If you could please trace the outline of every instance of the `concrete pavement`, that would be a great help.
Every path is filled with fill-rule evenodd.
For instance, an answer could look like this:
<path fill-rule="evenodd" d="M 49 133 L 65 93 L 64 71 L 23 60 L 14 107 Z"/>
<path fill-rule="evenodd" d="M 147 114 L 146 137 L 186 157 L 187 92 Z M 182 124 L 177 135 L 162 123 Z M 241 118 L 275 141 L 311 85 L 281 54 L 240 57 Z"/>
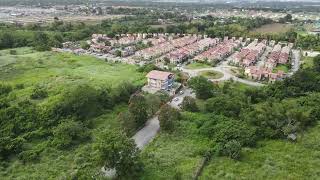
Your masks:
<path fill-rule="evenodd" d="M 152 140 L 156 135 L 160 129 L 160 124 L 158 119 L 158 115 L 156 115 L 156 116 L 152 118 L 147 121 L 145 126 L 135 134 L 132 138 L 135 142 L 138 148 L 141 149 L 150 142 L 152 141 Z"/>
<path fill-rule="evenodd" d="M 139 149 L 143 149 L 148 143 L 150 143 L 157 134 L 160 129 L 160 123 L 158 119 L 158 115 L 155 115 L 155 116 L 147 121 L 144 127 L 137 132 L 132 138 L 135 142 L 136 144 Z M 190 89 L 183 89 L 181 90 L 185 93 L 181 94 L 178 94 L 173 97 L 178 99 L 177 101 L 171 100 L 173 101 L 166 103 L 169 105 L 173 107 L 173 108 L 180 109 L 179 104 L 183 102 L 184 97 L 188 96 L 195 97 L 195 94 L 191 92 L 193 91 Z"/>
<path fill-rule="evenodd" d="M 197 76 L 200 72 L 204 71 L 208 71 L 211 70 L 221 72 L 223 75 L 224 76 L 218 79 L 208 79 L 211 80 L 213 82 L 226 81 L 232 79 L 235 81 L 237 81 L 251 86 L 255 86 L 257 87 L 264 86 L 264 84 L 257 82 L 255 82 L 244 79 L 239 78 L 232 74 L 229 70 L 231 67 L 232 66 L 224 65 L 223 64 L 221 65 L 216 67 L 197 69 L 188 69 L 182 68 L 182 71 L 188 73 L 190 77 L 192 77 Z"/>

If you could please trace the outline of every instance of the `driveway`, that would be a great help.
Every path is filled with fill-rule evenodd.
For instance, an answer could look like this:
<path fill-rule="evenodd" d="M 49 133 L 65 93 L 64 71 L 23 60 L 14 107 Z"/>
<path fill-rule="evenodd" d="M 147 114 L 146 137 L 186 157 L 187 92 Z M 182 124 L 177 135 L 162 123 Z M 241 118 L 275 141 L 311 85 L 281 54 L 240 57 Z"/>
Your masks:
<path fill-rule="evenodd" d="M 172 99 L 173 100 L 167 103 L 174 108 L 179 109 L 180 109 L 179 105 L 181 104 L 183 100 L 186 96 L 190 96 L 195 98 L 195 94 L 191 91 L 193 90 L 189 88 L 188 89 L 184 89 L 180 90 L 183 91 L 183 94 L 178 94 Z"/>

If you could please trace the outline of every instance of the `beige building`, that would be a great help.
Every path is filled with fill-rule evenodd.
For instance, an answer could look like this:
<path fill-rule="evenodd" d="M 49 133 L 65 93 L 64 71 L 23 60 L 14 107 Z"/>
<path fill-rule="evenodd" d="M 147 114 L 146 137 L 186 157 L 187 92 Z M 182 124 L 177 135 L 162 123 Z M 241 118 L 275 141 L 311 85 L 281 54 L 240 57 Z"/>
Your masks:
<path fill-rule="evenodd" d="M 151 88 L 161 90 L 170 90 L 172 87 L 174 80 L 174 74 L 170 72 L 167 72 L 154 70 L 148 73 L 146 77 L 148 78 L 148 87 Z"/>

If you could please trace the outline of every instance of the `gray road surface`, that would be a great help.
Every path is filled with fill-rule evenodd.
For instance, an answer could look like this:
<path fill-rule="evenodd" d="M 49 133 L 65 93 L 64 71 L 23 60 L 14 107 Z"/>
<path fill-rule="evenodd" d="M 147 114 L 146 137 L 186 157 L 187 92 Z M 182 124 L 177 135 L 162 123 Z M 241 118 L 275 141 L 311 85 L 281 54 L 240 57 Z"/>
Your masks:
<path fill-rule="evenodd" d="M 236 81 L 252 86 L 260 87 L 258 86 L 264 86 L 264 84 L 257 82 L 255 82 L 239 78 L 232 74 L 229 70 L 231 67 L 232 66 L 223 65 L 223 64 L 221 65 L 216 67 L 197 69 L 188 69 L 182 68 L 182 71 L 188 73 L 190 76 L 191 77 L 197 76 L 201 71 L 205 71 L 212 70 L 220 72 L 223 74 L 223 77 L 222 77 L 218 79 L 209 79 L 214 82 L 222 81 L 226 81 L 232 79 L 235 81 Z"/>
<path fill-rule="evenodd" d="M 132 137 L 134 140 L 138 148 L 141 149 L 150 142 L 151 142 L 156 135 L 159 130 L 160 130 L 160 126 L 158 118 L 158 116 L 155 116 L 147 121 L 146 125 L 140 130 Z"/>

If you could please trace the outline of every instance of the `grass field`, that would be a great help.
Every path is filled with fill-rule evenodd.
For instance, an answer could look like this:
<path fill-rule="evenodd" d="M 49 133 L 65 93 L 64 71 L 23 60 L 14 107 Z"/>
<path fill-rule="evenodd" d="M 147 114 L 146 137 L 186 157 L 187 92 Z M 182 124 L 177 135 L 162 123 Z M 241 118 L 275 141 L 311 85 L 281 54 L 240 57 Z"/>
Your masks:
<path fill-rule="evenodd" d="M 201 75 L 209 79 L 218 79 L 223 77 L 223 73 L 211 70 L 209 71 L 204 71 L 200 72 L 200 76 Z"/>
<path fill-rule="evenodd" d="M 53 100 L 65 90 L 84 84 L 97 88 L 113 88 L 125 81 L 131 82 L 137 85 L 141 85 L 145 83 L 145 78 L 143 74 L 136 71 L 137 67 L 131 65 L 119 64 L 109 64 L 93 57 L 85 56 L 76 56 L 71 54 L 48 52 L 36 52 L 29 48 L 21 48 L 15 49 L 17 55 L 10 55 L 10 50 L 6 50 L 0 51 L 0 81 L 14 85 L 23 84 L 24 88 L 20 89 L 14 89 L 9 96 L 15 96 L 17 100 L 25 99 L 29 99 L 34 87 L 38 85 L 45 86 L 49 94 L 48 98 L 41 100 L 35 100 L 36 103 L 46 104 Z M 90 150 L 92 143 L 89 141 L 65 150 L 59 150 L 46 144 L 51 141 L 42 140 L 37 142 L 30 142 L 30 145 L 34 147 L 39 146 L 46 147 L 44 151 L 40 153 L 40 159 L 35 162 L 24 164 L 15 157 L 11 157 L 4 170 L 0 165 L 0 179 L 65 179 L 71 175 L 76 171 L 75 164 L 80 164 L 86 167 L 86 162 L 81 162 L 83 159 L 83 155 L 90 157 L 92 152 Z M 127 104 L 119 104 L 112 110 L 106 110 L 100 115 L 92 119 L 92 126 L 90 130 L 93 140 L 98 133 L 105 129 L 112 128 L 119 128 L 120 125 L 116 118 L 119 113 L 127 109 Z"/>
<path fill-rule="evenodd" d="M 186 67 L 186 69 L 198 69 L 205 68 L 209 68 L 212 67 L 206 64 L 200 63 L 190 63 L 192 64 L 188 64 Z"/>
<path fill-rule="evenodd" d="M 288 24 L 274 23 L 272 24 L 270 24 L 264 25 L 260 27 L 253 30 L 252 31 L 252 32 L 265 33 L 284 33 L 288 31 L 292 28 L 292 25 Z"/>
<path fill-rule="evenodd" d="M 320 145 L 319 141 L 320 135 L 320 125 L 319 125 L 311 129 L 300 138 L 297 143 L 288 142 L 283 140 L 265 141 L 259 143 L 258 148 L 252 148 L 254 149 L 247 148 L 242 151 L 242 158 L 238 161 L 230 160 L 232 159 L 222 157 L 218 158 L 213 158 L 209 164 L 204 170 L 200 179 L 275 179 L 318 179 L 320 175 L 320 171 L 319 167 L 320 163 Z"/>
<path fill-rule="evenodd" d="M 145 81 L 144 75 L 137 72 L 135 66 L 122 64 L 109 64 L 103 61 L 90 56 L 77 56 L 65 53 L 43 52 L 34 52 L 29 48 L 21 48 L 16 50 L 18 55 L 10 55 L 8 50 L 0 51 L 0 81 L 5 81 L 13 84 L 23 84 L 25 88 L 17 93 L 21 95 L 29 96 L 33 86 L 38 85 L 44 86 L 48 89 L 49 95 L 59 94 L 63 89 L 68 88 L 82 84 L 87 84 L 97 88 L 108 87 L 114 87 L 125 81 L 132 82 L 138 85 L 142 85 Z"/>

